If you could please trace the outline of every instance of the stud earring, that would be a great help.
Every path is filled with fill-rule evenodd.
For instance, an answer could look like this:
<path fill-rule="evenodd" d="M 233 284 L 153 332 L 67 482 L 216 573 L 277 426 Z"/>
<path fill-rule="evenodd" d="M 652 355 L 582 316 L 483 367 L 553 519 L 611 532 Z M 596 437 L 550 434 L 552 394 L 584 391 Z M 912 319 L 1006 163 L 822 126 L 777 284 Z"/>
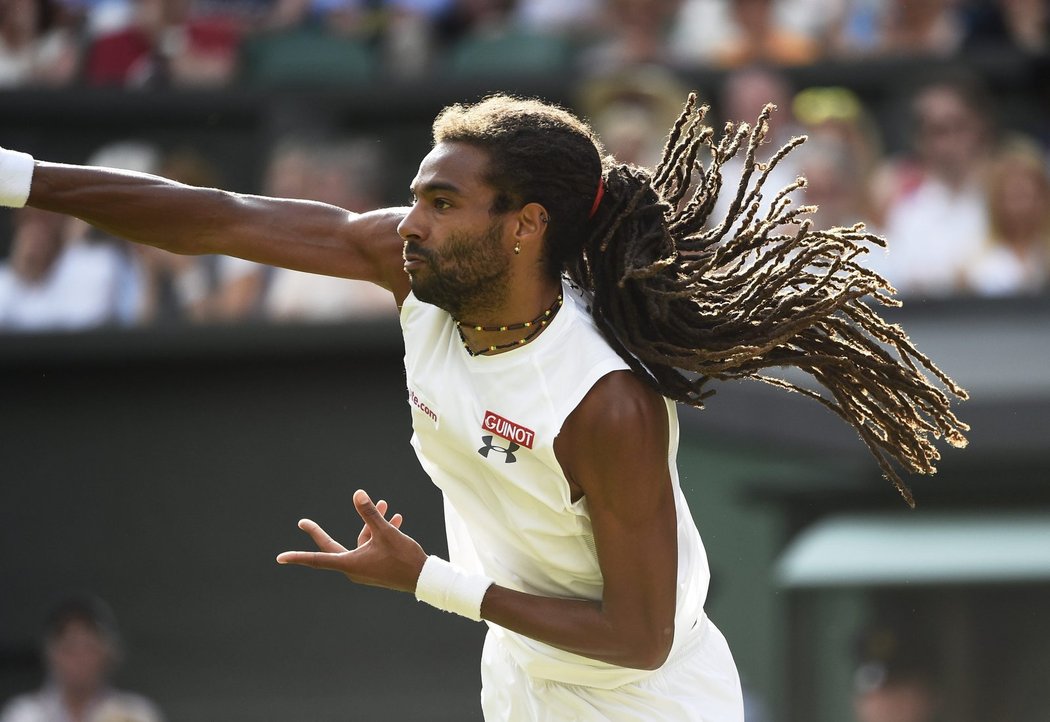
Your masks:
<path fill-rule="evenodd" d="M 521 244 L 520 240 L 518 241 L 517 241 L 515 246 L 513 250 L 515 254 L 520 254 L 521 250 Z"/>
<path fill-rule="evenodd" d="M 544 224 L 548 223 L 549 218 L 545 215 L 541 215 L 541 220 Z"/>

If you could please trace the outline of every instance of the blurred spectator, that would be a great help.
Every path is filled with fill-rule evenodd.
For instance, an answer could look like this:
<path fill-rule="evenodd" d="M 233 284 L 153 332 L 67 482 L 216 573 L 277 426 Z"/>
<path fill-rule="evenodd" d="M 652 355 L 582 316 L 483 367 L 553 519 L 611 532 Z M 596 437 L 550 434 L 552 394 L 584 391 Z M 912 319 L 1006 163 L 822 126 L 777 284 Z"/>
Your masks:
<path fill-rule="evenodd" d="M 250 84 L 266 86 L 343 85 L 349 82 L 363 82 L 372 78 L 377 67 L 373 45 L 378 36 L 381 14 L 376 3 L 348 0 L 275 0 L 263 24 L 263 32 L 248 37 L 239 49 L 238 70 L 241 80 Z"/>
<path fill-rule="evenodd" d="M 734 68 L 761 62 L 789 66 L 809 64 L 818 59 L 820 52 L 819 46 L 813 39 L 795 31 L 780 22 L 776 13 L 775 0 L 729 0 L 731 22 L 728 34 L 714 50 L 713 60 L 719 65 Z"/>
<path fill-rule="evenodd" d="M 522 27 L 533 32 L 545 34 L 558 34 L 573 33 L 579 35 L 586 35 L 592 32 L 599 19 L 603 3 L 599 0 L 527 0 L 517 3 L 515 10 L 516 21 Z"/>
<path fill-rule="evenodd" d="M 51 0 L 0 0 L 0 88 L 27 85 L 62 85 L 74 80 L 79 68 L 79 54 L 76 35 L 62 22 L 63 14 L 62 7 Z"/>
<path fill-rule="evenodd" d="M 854 677 L 853 704 L 856 722 L 933 722 L 939 707 L 928 643 L 918 630 L 898 628 L 880 623 L 864 631 L 858 643 L 858 665 Z"/>
<path fill-rule="evenodd" d="M 132 325 L 139 322 L 143 312 L 145 277 L 135 249 L 135 244 L 113 236 L 82 221 L 70 218 L 66 231 L 71 246 L 82 245 L 108 257 L 110 265 L 115 269 L 113 320 L 121 325 Z M 159 173 L 162 156 L 159 149 L 147 142 L 135 140 L 123 140 L 107 144 L 95 151 L 87 161 L 88 165 L 98 166 L 139 173 Z"/>
<path fill-rule="evenodd" d="M 876 234 L 881 233 L 870 194 L 870 178 L 880 157 L 880 143 L 877 128 L 858 97 L 848 89 L 839 87 L 814 87 L 798 92 L 792 103 L 795 117 L 808 137 L 808 142 L 798 150 L 798 172 L 808 181 L 803 197 L 805 203 L 818 206 L 818 210 L 810 217 L 818 227 L 852 226 L 863 221 L 867 231 Z M 884 250 L 870 245 L 864 264 L 882 273 L 886 263 Z"/>
<path fill-rule="evenodd" d="M 180 255 L 149 246 L 134 244 L 130 248 L 142 275 L 141 297 L 137 304 L 137 324 L 156 324 L 191 321 L 197 322 L 211 320 L 216 314 L 214 310 L 219 258 Z M 160 175 L 185 184 L 206 187 L 217 187 L 221 185 L 216 172 L 208 162 L 195 152 L 184 149 L 166 156 L 158 169 Z"/>
<path fill-rule="evenodd" d="M 842 226 L 849 227 L 859 222 L 864 222 L 870 232 L 878 232 L 871 219 L 864 173 L 854 150 L 840 138 L 819 135 L 809 140 L 798 152 L 799 173 L 808 180 L 803 194 L 804 203 L 818 206 L 818 210 L 810 216 L 816 225 L 823 228 Z"/>
<path fill-rule="evenodd" d="M 563 72 L 569 68 L 574 49 L 568 39 L 562 35 L 521 25 L 514 9 L 519 5 L 515 0 L 453 0 L 447 12 L 443 14 L 439 26 L 441 38 L 447 48 L 447 66 L 452 73 L 461 76 L 506 76 Z"/>
<path fill-rule="evenodd" d="M 1045 52 L 1050 45 L 1050 5 L 1044 0 L 990 0 L 992 1 L 971 4 L 967 18 L 967 31 L 964 43 L 965 50 L 1014 48 L 1032 53 Z"/>
<path fill-rule="evenodd" d="M 10 256 L 0 267 L 0 329 L 14 331 L 79 330 L 114 322 L 118 317 L 118 298 L 120 263 L 110 248 L 86 242 L 63 243 L 64 217 L 28 207 L 15 211 L 15 227 Z"/>
<path fill-rule="evenodd" d="M 643 65 L 630 67 L 612 74 L 591 79 L 581 87 L 579 103 L 581 111 L 587 117 L 609 153 L 619 162 L 652 168 L 660 161 L 667 131 L 682 111 L 688 93 L 671 72 L 659 66 Z"/>
<path fill-rule="evenodd" d="M 902 294 L 941 296 L 960 291 L 965 264 L 980 248 L 989 231 L 984 185 L 992 133 L 991 122 L 986 114 L 989 102 L 981 85 L 968 77 L 937 81 L 918 90 L 912 101 L 915 157 L 888 163 L 879 171 L 874 184 L 877 206 L 887 208 L 884 225 L 889 244 L 889 254 L 886 275 Z"/>
<path fill-rule="evenodd" d="M 1045 156 L 1037 145 L 1027 140 L 1015 140 L 1005 146 L 996 156 L 989 175 L 988 194 L 990 224 L 988 242 L 967 265 L 965 272 L 966 287 L 979 294 L 994 296 L 1039 292 L 1047 289 L 1050 278 L 1050 183 Z"/>
<path fill-rule="evenodd" d="M 853 91 L 843 87 L 811 87 L 798 92 L 792 100 L 792 112 L 805 134 L 812 138 L 833 138 L 847 145 L 853 160 L 865 184 L 882 158 L 882 146 L 878 126 L 859 97 Z"/>
<path fill-rule="evenodd" d="M 722 90 L 719 114 L 726 120 L 737 124 L 746 123 L 753 126 L 766 104 L 772 103 L 779 109 L 772 114 L 765 143 L 758 150 L 758 160 L 766 161 L 793 137 L 799 135 L 801 130 L 793 117 L 792 90 L 785 74 L 773 68 L 755 66 L 728 73 Z M 764 215 L 770 210 L 773 198 L 784 188 L 794 183 L 799 175 L 799 153 L 790 153 L 768 173 L 760 203 L 760 214 Z M 724 218 L 736 194 L 743 170 L 742 157 L 747 147 L 743 147 L 734 159 L 723 166 L 723 189 L 717 200 L 712 220 L 715 224 Z M 796 202 L 801 198 L 800 194 L 794 196 Z"/>
<path fill-rule="evenodd" d="M 18 696 L 9 701 L 0 714 L 0 722 L 161 722 L 162 716 L 150 701 L 140 695 L 115 689 L 109 683 L 111 674 L 120 658 L 120 642 L 115 619 L 109 608 L 99 599 L 87 596 L 76 596 L 63 601 L 49 614 L 42 639 L 47 678 L 39 691 Z"/>
<path fill-rule="evenodd" d="M 264 313 L 265 297 L 276 269 L 234 257 L 220 256 L 214 259 L 215 291 L 209 302 L 208 316 L 210 320 L 229 322 L 257 318 Z M 288 140 L 277 144 L 271 155 L 263 181 L 263 193 L 269 196 L 308 200 L 314 189 L 314 167 L 315 157 L 310 144 Z"/>
<path fill-rule="evenodd" d="M 736 19 L 737 8 L 731 0 L 684 0 L 670 39 L 674 57 L 683 64 L 712 64 L 719 62 L 718 53 L 741 41 L 742 31 Z M 840 5 L 850 0 L 774 0 L 766 12 L 764 20 L 771 24 L 781 38 L 788 39 L 790 47 L 803 47 L 807 54 L 820 51 L 818 40 L 826 37 L 840 10 Z M 764 48 L 757 55 L 775 64 L 775 57 L 766 56 Z M 772 49 L 778 57 L 783 48 Z"/>
<path fill-rule="evenodd" d="M 377 143 L 362 140 L 338 144 L 327 143 L 310 146 L 292 143 L 284 145 L 274 154 L 269 175 L 268 193 L 285 197 L 297 197 L 328 203 L 355 212 L 365 211 L 382 205 L 384 159 Z M 327 322 L 364 317 L 394 317 L 397 309 L 389 292 L 366 282 L 303 273 L 286 269 L 273 269 L 265 300 L 265 313 L 273 320 L 289 322 Z M 292 172 L 283 176 L 281 169 L 287 169 Z"/>
<path fill-rule="evenodd" d="M 581 59 L 582 69 L 586 72 L 601 74 L 613 72 L 639 64 L 669 64 L 675 59 L 670 41 L 682 0 L 608 0 L 605 4 L 605 16 L 602 20 L 600 34 L 594 45 L 584 53 Z"/>
<path fill-rule="evenodd" d="M 833 33 L 829 43 L 833 53 L 839 55 L 878 55 L 893 56 L 924 55 L 947 56 L 955 54 L 961 46 L 966 31 L 958 0 L 845 0 L 837 24 L 837 32 Z"/>
<path fill-rule="evenodd" d="M 211 86 L 225 84 L 231 79 L 235 68 L 239 38 L 239 29 L 234 21 L 222 15 L 194 15 L 191 0 L 132 0 L 130 25 L 97 37 L 88 50 L 85 72 L 87 83 L 94 85 L 116 85 L 134 87 L 180 85 Z"/>

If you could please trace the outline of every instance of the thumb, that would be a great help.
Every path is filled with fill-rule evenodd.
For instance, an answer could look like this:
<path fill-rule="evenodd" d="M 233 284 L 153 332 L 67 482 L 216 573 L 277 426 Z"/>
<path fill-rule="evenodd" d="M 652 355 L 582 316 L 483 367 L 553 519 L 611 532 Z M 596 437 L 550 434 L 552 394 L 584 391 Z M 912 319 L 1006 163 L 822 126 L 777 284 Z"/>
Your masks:
<path fill-rule="evenodd" d="M 353 502 L 358 513 L 364 522 L 373 533 L 380 531 L 387 523 L 384 517 L 378 510 L 367 493 L 363 490 L 359 489 L 353 494 Z"/>

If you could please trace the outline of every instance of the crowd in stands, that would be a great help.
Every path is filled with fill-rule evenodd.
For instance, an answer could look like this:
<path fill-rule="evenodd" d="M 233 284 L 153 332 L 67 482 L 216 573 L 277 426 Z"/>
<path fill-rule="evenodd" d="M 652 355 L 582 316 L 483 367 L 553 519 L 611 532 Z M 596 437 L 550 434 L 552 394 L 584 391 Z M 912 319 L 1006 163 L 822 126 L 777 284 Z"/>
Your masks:
<path fill-rule="evenodd" d="M 761 62 L 795 67 L 823 59 L 853 59 L 885 55 L 949 57 L 980 48 L 1005 47 L 1041 54 L 1048 47 L 1048 4 L 1042 0 L 0 0 L 0 87 L 85 85 L 134 87 L 163 86 L 216 87 L 235 83 L 344 82 L 349 78 L 459 74 L 547 72 L 572 68 L 586 72 L 649 62 L 731 68 Z"/>
<path fill-rule="evenodd" d="M 726 72 L 710 121 L 753 121 L 766 102 L 778 105 L 767 152 L 803 132 L 810 140 L 775 169 L 766 189 L 780 189 L 802 174 L 809 182 L 795 200 L 820 207 L 812 218 L 822 226 L 858 223 L 889 239 L 889 254 L 876 249 L 868 261 L 905 296 L 933 298 L 962 294 L 997 296 L 1042 293 L 1050 289 L 1050 176 L 1046 144 L 1050 131 L 1014 128 L 993 113 L 987 87 L 977 75 L 954 73 L 916 88 L 899 110 L 912 134 L 907 148 L 887 153 L 878 120 L 859 95 L 846 87 L 793 87 L 782 69 L 830 59 L 845 62 L 878 56 L 957 57 L 970 50 L 993 47 L 1034 58 L 1047 52 L 1050 4 L 1035 0 L 0 0 L 0 89 L 20 87 L 119 86 L 126 88 L 263 86 L 305 82 L 349 83 L 388 76 L 579 71 L 578 110 L 591 120 L 610 151 L 622 161 L 652 166 L 688 89 L 679 78 L 684 67 L 715 67 Z M 26 208 L 14 213 L 8 256 L 0 262 L 0 329 L 23 330 L 259 319 L 325 321 L 394 314 L 386 295 L 362 284 L 268 268 L 235 259 L 181 257 L 124 243 L 76 221 Z M 359 211 L 392 202 L 374 191 L 388 165 L 375 138 L 310 141 L 293 136 L 274 144 L 260 193 L 317 200 Z M 165 150 L 130 140 L 101 147 L 89 163 L 156 173 L 201 186 L 223 186 L 222 174 L 194 149 Z"/>

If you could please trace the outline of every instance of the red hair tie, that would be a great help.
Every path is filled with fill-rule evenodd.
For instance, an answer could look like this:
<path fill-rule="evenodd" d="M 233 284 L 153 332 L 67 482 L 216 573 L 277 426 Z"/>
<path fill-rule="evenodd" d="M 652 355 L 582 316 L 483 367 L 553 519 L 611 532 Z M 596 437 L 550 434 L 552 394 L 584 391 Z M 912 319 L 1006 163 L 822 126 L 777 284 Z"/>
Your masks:
<path fill-rule="evenodd" d="M 605 188 L 603 179 L 600 177 L 595 197 L 592 206 L 588 215 L 588 220 L 594 217 L 596 212 L 604 195 Z"/>

